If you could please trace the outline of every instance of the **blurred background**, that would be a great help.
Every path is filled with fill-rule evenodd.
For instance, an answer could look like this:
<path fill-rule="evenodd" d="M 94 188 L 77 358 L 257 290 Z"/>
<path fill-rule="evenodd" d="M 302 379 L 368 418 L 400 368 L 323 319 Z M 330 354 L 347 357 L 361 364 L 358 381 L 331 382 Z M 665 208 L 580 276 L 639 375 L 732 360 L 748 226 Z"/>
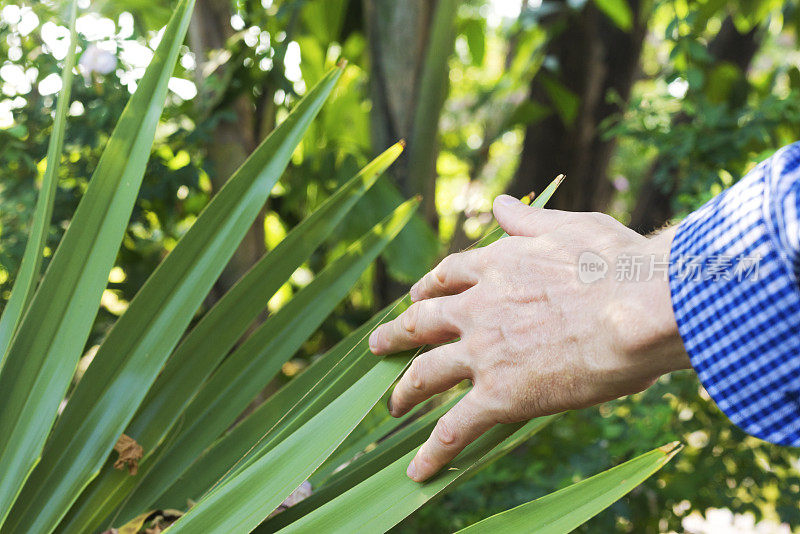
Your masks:
<path fill-rule="evenodd" d="M 541 190 L 558 172 L 568 174 L 552 207 L 607 212 L 644 233 L 682 216 L 743 176 L 754 164 L 800 136 L 800 80 L 798 38 L 800 11 L 796 2 L 700 0 L 197 0 L 196 12 L 176 71 L 143 186 L 76 380 L 94 355 L 98 343 L 145 280 L 232 172 L 326 70 L 345 57 L 349 64 L 332 98 L 293 157 L 292 164 L 206 303 L 211 304 L 258 258 L 370 158 L 402 137 L 409 143 L 404 156 L 363 200 L 332 241 L 352 241 L 407 196 L 424 195 L 421 214 L 359 282 L 357 288 L 284 370 L 284 381 L 405 289 L 444 255 L 467 247 L 492 227 L 491 200 L 504 191 L 518 196 Z M 539 496 L 670 441 L 680 439 L 688 447 L 662 471 L 581 529 L 587 532 L 800 533 L 800 450 L 772 446 L 742 433 L 721 414 L 691 372 L 673 374 L 642 394 L 566 415 L 518 450 L 468 479 L 448 495 L 429 504 L 396 528 L 396 532 L 446 532 Z M 22 254 L 44 161 L 67 43 L 64 4 L 59 1 L 0 2 L 0 303 L 8 297 Z M 112 128 L 151 57 L 170 12 L 169 0 L 82 0 L 78 23 L 80 63 L 72 103 L 48 255 L 65 229 Z M 342 248 L 325 247 L 270 300 L 269 310 L 277 310 Z"/>

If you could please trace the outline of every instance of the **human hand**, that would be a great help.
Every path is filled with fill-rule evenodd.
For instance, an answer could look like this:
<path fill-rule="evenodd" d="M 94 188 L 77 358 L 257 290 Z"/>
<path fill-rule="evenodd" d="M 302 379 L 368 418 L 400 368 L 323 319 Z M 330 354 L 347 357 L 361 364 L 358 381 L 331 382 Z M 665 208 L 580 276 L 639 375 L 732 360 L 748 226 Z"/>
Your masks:
<path fill-rule="evenodd" d="M 452 254 L 411 288 L 412 304 L 402 315 L 374 330 L 369 341 L 372 353 L 383 355 L 420 346 L 443 344 L 417 357 L 395 387 L 389 402 L 390 413 L 397 418 L 427 399 L 469 378 L 474 387 L 439 422 L 408 468 L 408 476 L 419 482 L 433 475 L 469 444 L 495 424 L 515 422 L 596 404 L 647 389 L 661 374 L 691 366 L 674 319 L 666 274 L 643 276 L 638 280 L 620 280 L 612 273 L 588 283 L 579 278 L 579 258 L 586 252 L 597 254 L 609 264 L 624 255 L 666 261 L 674 232 L 669 230 L 647 239 L 606 215 L 595 213 L 573 213 L 529 207 L 505 194 L 494 201 L 494 217 L 510 236 L 483 248 Z"/>

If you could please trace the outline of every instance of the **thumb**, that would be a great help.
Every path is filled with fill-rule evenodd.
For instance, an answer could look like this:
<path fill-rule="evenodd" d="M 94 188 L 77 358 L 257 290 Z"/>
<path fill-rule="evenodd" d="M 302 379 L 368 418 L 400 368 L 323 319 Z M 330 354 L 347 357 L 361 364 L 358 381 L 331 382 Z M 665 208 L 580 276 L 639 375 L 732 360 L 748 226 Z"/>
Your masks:
<path fill-rule="evenodd" d="M 493 205 L 493 213 L 499 225 L 510 235 L 532 237 L 537 237 L 553 231 L 558 227 L 564 224 L 571 213 L 563 211 L 531 207 L 508 195 L 501 195 L 495 198 Z"/>

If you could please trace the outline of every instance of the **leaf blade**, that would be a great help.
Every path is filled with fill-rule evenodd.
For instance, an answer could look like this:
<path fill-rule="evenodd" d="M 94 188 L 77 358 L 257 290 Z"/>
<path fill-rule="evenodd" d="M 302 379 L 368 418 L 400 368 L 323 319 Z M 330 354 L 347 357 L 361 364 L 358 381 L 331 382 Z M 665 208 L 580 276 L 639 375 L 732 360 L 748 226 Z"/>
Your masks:
<path fill-rule="evenodd" d="M 0 318 L 0 369 L 2 369 L 13 335 L 33 295 L 40 270 L 48 230 L 51 219 L 58 179 L 58 172 L 64 141 L 67 117 L 70 101 L 73 72 L 76 61 L 77 31 L 76 32 L 77 0 L 71 0 L 69 11 L 69 45 L 62 73 L 62 89 L 59 93 L 53 129 L 53 133 L 50 138 L 47 153 L 47 164 L 35 209 L 30 235 L 26 244 L 21 264 L 8 301 Z"/>
<path fill-rule="evenodd" d="M 347 375 L 363 374 L 365 367 L 376 364 L 378 360 L 369 354 L 367 337 L 370 331 L 382 321 L 398 316 L 409 305 L 407 300 L 389 306 L 353 332 L 317 361 L 297 378 L 291 381 L 229 432 L 214 443 L 157 501 L 160 507 L 182 507 L 187 498 L 196 500 L 217 481 L 231 476 L 244 465 L 243 458 L 259 456 L 269 450 L 288 434 L 306 422 L 336 395 L 335 392 L 344 384 L 351 385 L 356 381 Z"/>
<path fill-rule="evenodd" d="M 411 356 L 406 354 L 383 359 L 352 387 L 266 455 L 260 458 L 238 475 L 217 487 L 171 527 L 175 533 L 190 532 L 206 529 L 210 531 L 248 532 L 254 528 L 320 465 L 382 395 L 405 368 Z M 297 449 L 302 446 L 302 459 L 298 459 Z M 264 488 L 267 475 L 269 479 L 269 486 Z"/>
<path fill-rule="evenodd" d="M 360 240 L 352 245 L 345 254 L 318 275 L 313 282 L 301 290 L 282 308 L 268 320 L 225 360 L 183 413 L 183 425 L 165 451 L 159 456 L 157 464 L 145 475 L 120 512 L 121 519 L 127 519 L 154 502 L 207 446 L 212 444 L 230 425 L 264 386 L 342 299 L 367 267 L 405 225 L 413 214 L 419 202 L 416 198 L 403 204 Z"/>
<path fill-rule="evenodd" d="M 0 427 L 6 429 L 0 436 L 0 525 L 4 521 L 23 484 L 36 464 L 92 324 L 141 182 L 166 94 L 167 85 L 187 29 L 194 0 L 181 0 L 148 69 L 126 107 L 103 153 L 84 196 L 12 341 L 0 377 Z"/>
<path fill-rule="evenodd" d="M 22 492 L 21 504 L 15 507 L 10 518 L 13 530 L 36 532 L 52 529 L 100 468 L 145 395 L 150 385 L 249 228 L 289 162 L 292 154 L 342 72 L 335 68 L 296 107 L 294 111 L 257 149 L 212 200 L 174 249 L 155 270 L 109 333 L 73 394 L 49 438 L 41 460 Z"/>
<path fill-rule="evenodd" d="M 523 530 L 538 534 L 567 534 L 621 498 L 666 464 L 682 447 L 676 442 L 656 449 L 606 471 L 567 487 L 530 502 L 492 516 L 459 531 L 459 533 L 478 534 L 486 532 L 517 532 Z"/>
<path fill-rule="evenodd" d="M 181 414 L 207 378 L 264 307 L 271 296 L 325 239 L 349 212 L 353 206 L 402 152 L 402 144 L 398 143 L 388 149 L 345 184 L 311 215 L 291 231 L 279 245 L 263 257 L 202 319 L 175 350 L 124 433 L 134 437 L 145 450 L 145 456 L 140 465 L 140 477 L 144 476 L 152 464 L 150 455 L 170 434 L 180 419 Z M 99 527 L 103 519 L 122 502 L 125 496 L 135 485 L 132 479 L 114 469 L 107 461 L 101 473 L 68 513 L 61 526 L 62 530 L 88 531 Z"/>
<path fill-rule="evenodd" d="M 449 469 L 442 471 L 426 482 L 421 484 L 413 481 L 406 476 L 406 467 L 417 452 L 416 448 L 357 485 L 279 531 L 285 533 L 338 532 L 356 531 L 371 532 L 385 532 L 465 474 L 484 465 L 509 451 L 554 420 L 558 416 L 546 416 L 529 422 L 495 426 L 463 450 L 450 465 Z"/>

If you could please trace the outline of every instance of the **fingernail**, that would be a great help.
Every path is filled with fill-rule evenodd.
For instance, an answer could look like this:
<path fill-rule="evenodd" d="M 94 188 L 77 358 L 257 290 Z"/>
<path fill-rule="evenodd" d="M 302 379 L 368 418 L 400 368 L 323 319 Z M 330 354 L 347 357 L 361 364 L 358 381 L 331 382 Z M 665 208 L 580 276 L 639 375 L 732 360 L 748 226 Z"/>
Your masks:
<path fill-rule="evenodd" d="M 419 282 L 416 282 L 411 288 L 409 292 L 410 297 L 412 301 L 412 302 L 416 302 L 418 297 L 418 290 Z"/>
<path fill-rule="evenodd" d="M 417 474 L 417 472 L 415 464 L 415 460 L 416 459 L 412 460 L 407 469 L 407 476 L 413 480 L 416 480 Z"/>
<path fill-rule="evenodd" d="M 511 196 L 507 195 L 500 195 L 495 199 L 495 203 L 504 206 L 510 206 L 520 203 L 517 199 Z"/>
<path fill-rule="evenodd" d="M 378 336 L 378 330 L 376 329 L 370 334 L 369 341 L 368 341 L 370 349 L 373 353 L 377 354 Z"/>

